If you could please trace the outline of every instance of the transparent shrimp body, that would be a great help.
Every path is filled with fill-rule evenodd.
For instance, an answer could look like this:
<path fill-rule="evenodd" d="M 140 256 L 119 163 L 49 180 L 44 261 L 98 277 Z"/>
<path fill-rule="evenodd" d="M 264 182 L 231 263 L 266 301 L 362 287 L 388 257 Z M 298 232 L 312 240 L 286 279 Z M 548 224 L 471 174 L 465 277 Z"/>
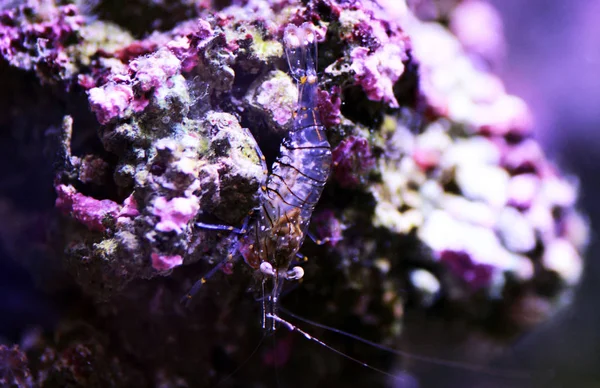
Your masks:
<path fill-rule="evenodd" d="M 299 267 L 290 268 L 291 263 L 302 245 L 313 210 L 321 195 L 330 172 L 332 160 L 330 145 L 325 135 L 325 129 L 321 123 L 317 109 L 317 86 L 316 51 L 317 40 L 314 26 L 307 22 L 299 27 L 291 25 L 286 28 L 284 38 L 286 52 L 291 74 L 298 84 L 299 96 L 293 126 L 281 144 L 280 154 L 272 166 L 272 171 L 263 187 L 263 200 L 255 221 L 246 237 L 247 242 L 242 252 L 247 263 L 254 268 L 259 269 L 263 276 L 263 286 L 268 294 L 264 299 L 263 319 L 270 314 L 275 315 L 282 282 L 287 279 L 300 279 L 304 271 Z M 267 324 L 263 321 L 263 325 L 268 329 Z M 270 328 L 274 327 L 274 319 Z"/>

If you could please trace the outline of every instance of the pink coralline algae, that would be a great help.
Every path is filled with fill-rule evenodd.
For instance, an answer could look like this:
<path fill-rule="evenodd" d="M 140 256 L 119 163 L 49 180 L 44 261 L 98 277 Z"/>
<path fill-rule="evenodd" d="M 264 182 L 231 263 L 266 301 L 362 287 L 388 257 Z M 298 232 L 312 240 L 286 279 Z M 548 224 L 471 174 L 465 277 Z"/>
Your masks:
<path fill-rule="evenodd" d="M 487 287 L 491 284 L 493 272 L 493 266 L 486 264 L 478 264 L 472 261 L 470 255 L 463 252 L 449 251 L 443 251 L 440 255 L 440 260 L 456 277 L 460 279 L 474 292 Z"/>
<path fill-rule="evenodd" d="M 74 187 L 67 185 L 61 184 L 56 187 L 57 196 L 56 207 L 66 214 L 86 226 L 89 230 L 102 232 L 106 229 L 104 222 L 108 216 L 114 219 L 118 216 L 121 206 L 110 200 L 98 200 L 82 194 L 76 191 Z"/>
<path fill-rule="evenodd" d="M 147 93 L 153 90 L 157 99 L 169 93 L 168 90 L 178 82 L 171 77 L 179 74 L 181 62 L 169 50 L 163 49 L 151 55 L 133 60 L 128 67 L 130 74 L 116 73 L 111 76 L 111 81 L 101 87 L 93 88 L 88 91 L 91 109 L 95 112 L 98 120 L 102 124 L 106 124 L 112 120 L 119 118 L 124 118 L 131 114 L 143 111 L 150 103 Z"/>
<path fill-rule="evenodd" d="M 323 124 L 328 128 L 341 124 L 341 113 L 340 109 L 342 104 L 341 93 L 341 88 L 338 86 L 334 86 L 330 92 L 323 90 L 319 90 L 318 99 L 319 99 L 318 104 L 319 110 Z"/>
<path fill-rule="evenodd" d="M 130 62 L 129 67 L 134 74 L 135 80 L 135 85 L 140 87 L 141 91 L 146 92 L 159 87 L 180 71 L 180 61 L 168 50 L 159 50 L 156 54 L 148 57 L 141 57 Z"/>
<path fill-rule="evenodd" d="M 121 210 L 118 215 L 119 218 L 124 217 L 128 218 L 132 218 L 138 216 L 139 212 L 135 198 L 131 195 L 125 199 Z"/>
<path fill-rule="evenodd" d="M 161 255 L 157 253 L 152 253 L 151 256 L 152 263 L 152 267 L 158 271 L 164 271 L 169 270 L 182 264 L 184 259 L 179 255 Z"/>
<path fill-rule="evenodd" d="M 410 47 L 410 41 L 397 20 L 393 20 L 387 15 L 383 16 L 380 9 L 376 3 L 366 2 L 362 4 L 344 4 L 340 9 L 336 9 L 340 23 L 339 33 L 345 43 L 348 44 L 345 58 L 352 75 L 353 83 L 361 87 L 369 100 L 383 103 L 392 108 L 399 107 L 393 88 L 405 71 L 404 62 L 408 60 L 407 51 Z M 325 72 L 336 73 L 332 68 L 327 68 Z"/>
<path fill-rule="evenodd" d="M 354 136 L 350 136 L 342 141 L 332 152 L 333 170 L 333 174 L 337 182 L 343 187 L 354 187 L 365 182 L 366 176 L 370 170 L 374 168 L 375 164 L 375 159 L 371 151 L 369 143 L 367 139 Z"/>
<path fill-rule="evenodd" d="M 89 91 L 89 95 L 90 107 L 96 114 L 99 123 L 106 124 L 113 119 L 122 115 L 130 105 L 133 99 L 134 95 L 132 88 L 126 85 L 116 84 L 111 84 L 101 88 L 94 88 Z"/>
<path fill-rule="evenodd" d="M 68 46 L 75 46 L 80 39 L 78 32 L 84 23 L 84 19 L 75 5 L 53 6 L 52 2 L 48 2 L 47 6 L 43 7 L 28 4 L 6 9 L 0 12 L 0 54 L 10 65 L 27 70 L 34 69 L 43 81 L 52 82 L 71 77 L 76 73 L 76 67 L 68 57 L 65 50 Z"/>
<path fill-rule="evenodd" d="M 175 38 L 166 44 L 168 48 L 181 62 L 181 68 L 184 73 L 191 72 L 197 66 L 200 59 L 199 55 L 205 50 L 210 41 L 210 37 L 214 34 L 211 24 L 205 20 L 200 19 L 196 21 L 184 24 L 175 30 Z"/>
<path fill-rule="evenodd" d="M 352 61 L 351 68 L 356 74 L 356 81 L 364 90 L 368 98 L 374 101 L 381 101 L 388 104 L 391 108 L 396 108 L 399 106 L 393 91 L 393 86 L 400 77 L 404 71 L 404 66 L 403 62 L 406 58 L 403 48 L 393 44 L 385 44 L 374 52 L 364 47 L 356 47 L 351 53 L 351 57 Z"/>
<path fill-rule="evenodd" d="M 293 90 L 295 89 L 295 86 L 290 78 L 284 72 L 274 72 L 258 88 L 256 96 L 252 99 L 254 103 L 260 105 L 272 117 L 274 122 L 279 126 L 283 126 L 289 123 L 293 117 L 295 100 L 294 98 L 290 98 L 290 95 L 294 96 Z"/>
<path fill-rule="evenodd" d="M 196 214 L 199 209 L 198 198 L 192 195 L 190 198 L 179 197 L 168 200 L 162 196 L 154 200 L 152 213 L 160 218 L 160 220 L 156 225 L 156 230 L 163 232 L 169 232 L 174 231 L 178 233 L 181 233 L 188 223 Z"/>

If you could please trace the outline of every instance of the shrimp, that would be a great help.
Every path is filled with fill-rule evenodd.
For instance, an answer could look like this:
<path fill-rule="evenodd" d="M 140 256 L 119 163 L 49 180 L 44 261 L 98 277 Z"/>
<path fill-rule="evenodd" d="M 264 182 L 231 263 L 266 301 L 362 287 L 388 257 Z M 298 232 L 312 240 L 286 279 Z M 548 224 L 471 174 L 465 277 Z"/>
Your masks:
<path fill-rule="evenodd" d="M 244 258 L 246 263 L 262 277 L 262 286 L 268 297 L 263 297 L 263 328 L 267 330 L 267 320 L 271 319 L 270 330 L 274 330 L 276 320 L 271 318 L 277 315 L 277 306 L 283 280 L 300 280 L 305 272 L 298 265 L 290 269 L 291 262 L 296 256 L 305 239 L 309 222 L 331 171 L 332 157 L 331 149 L 317 110 L 318 81 L 316 64 L 317 54 L 317 30 L 311 23 L 304 23 L 299 27 L 290 24 L 285 30 L 284 36 L 285 50 L 291 74 L 298 84 L 298 101 L 292 128 L 282 142 L 279 155 L 273 164 L 266 181 L 261 187 L 262 193 L 260 206 L 251 215 L 251 222 L 246 221 L 241 229 L 220 225 L 197 223 L 198 228 L 229 231 L 243 236 L 231 246 L 226 258 L 195 284 L 182 301 L 188 303 L 206 280 L 234 258 L 239 251 Z M 265 159 L 261 152 L 256 150 L 266 171 Z"/>
<path fill-rule="evenodd" d="M 253 268 L 259 270 L 263 277 L 262 285 L 268 296 L 263 299 L 263 328 L 268 329 L 267 320 L 271 320 L 270 329 L 275 330 L 278 302 L 283 280 L 297 280 L 303 277 L 303 268 L 296 266 L 290 269 L 291 262 L 296 256 L 307 234 L 307 228 L 315 206 L 318 202 L 330 173 L 332 161 L 331 149 L 317 110 L 317 88 L 316 49 L 317 39 L 314 26 L 306 22 L 298 27 L 290 25 L 286 28 L 284 37 L 285 49 L 291 74 L 298 84 L 298 102 L 292 128 L 281 144 L 280 154 L 273 164 L 271 173 L 262 188 L 263 200 L 257 215 L 256 222 L 252 225 L 246 238 L 247 248 L 242 251 L 245 261 Z"/>

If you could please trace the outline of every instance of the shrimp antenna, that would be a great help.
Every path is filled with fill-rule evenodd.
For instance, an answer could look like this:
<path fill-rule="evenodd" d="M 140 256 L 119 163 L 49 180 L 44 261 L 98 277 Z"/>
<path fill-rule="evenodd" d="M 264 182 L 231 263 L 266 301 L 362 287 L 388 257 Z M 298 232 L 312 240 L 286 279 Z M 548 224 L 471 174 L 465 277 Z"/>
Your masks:
<path fill-rule="evenodd" d="M 372 370 L 387 376 L 395 380 L 399 380 L 399 377 L 395 375 L 373 366 L 351 356 L 329 345 L 296 326 L 290 322 L 276 315 L 268 313 L 267 317 L 286 326 L 290 331 L 299 333 L 309 340 L 314 342 L 345 358 L 363 366 L 364 367 Z"/>
<path fill-rule="evenodd" d="M 240 243 L 236 242 L 229 248 L 227 256 L 223 259 L 217 264 L 212 267 L 206 274 L 196 281 L 192 287 L 187 294 L 180 299 L 180 303 L 183 304 L 187 308 L 191 307 L 192 300 L 195 295 L 207 281 L 209 279 L 220 270 L 228 263 L 232 263 L 236 261 L 239 250 L 239 244 Z M 245 229 L 245 225 L 243 228 Z"/>
<path fill-rule="evenodd" d="M 279 310 L 293 318 L 313 326 L 342 335 L 374 347 L 408 359 L 412 359 L 418 361 L 441 366 L 460 369 L 485 374 L 491 376 L 512 379 L 528 379 L 532 376 L 524 371 L 508 370 L 502 371 L 483 366 L 479 366 L 456 361 L 445 360 L 429 357 L 395 349 L 387 346 L 370 341 L 361 337 L 338 329 L 303 318 L 280 306 Z"/>
<path fill-rule="evenodd" d="M 218 384 L 212 388 L 217 388 L 223 384 L 241 370 L 250 360 L 257 352 L 261 346 L 263 342 L 266 337 L 264 335 L 260 340 L 255 348 L 247 358 L 232 372 L 223 379 L 217 383 Z"/>

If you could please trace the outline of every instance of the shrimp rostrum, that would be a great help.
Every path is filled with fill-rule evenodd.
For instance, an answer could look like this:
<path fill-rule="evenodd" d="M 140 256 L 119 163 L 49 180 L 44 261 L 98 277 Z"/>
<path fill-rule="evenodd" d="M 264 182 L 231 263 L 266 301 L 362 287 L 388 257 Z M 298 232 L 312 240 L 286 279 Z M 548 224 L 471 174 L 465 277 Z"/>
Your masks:
<path fill-rule="evenodd" d="M 242 253 L 247 263 L 252 267 L 259 270 L 262 277 L 263 290 L 267 293 L 263 300 L 263 327 L 268 329 L 267 317 L 277 316 L 277 307 L 283 281 L 300 279 L 303 275 L 303 269 L 297 266 L 290 269 L 291 263 L 302 245 L 313 210 L 321 195 L 331 169 L 331 150 L 317 111 L 317 94 L 318 82 L 316 64 L 316 52 L 317 38 L 314 25 L 305 23 L 298 27 L 290 25 L 286 28 L 284 36 L 285 50 L 292 77 L 296 80 L 298 87 L 298 102 L 292 127 L 280 146 L 280 152 L 263 187 L 263 200 L 254 223 L 245 239 L 248 243 Z M 274 328 L 275 320 L 271 320 L 270 328 Z"/>

